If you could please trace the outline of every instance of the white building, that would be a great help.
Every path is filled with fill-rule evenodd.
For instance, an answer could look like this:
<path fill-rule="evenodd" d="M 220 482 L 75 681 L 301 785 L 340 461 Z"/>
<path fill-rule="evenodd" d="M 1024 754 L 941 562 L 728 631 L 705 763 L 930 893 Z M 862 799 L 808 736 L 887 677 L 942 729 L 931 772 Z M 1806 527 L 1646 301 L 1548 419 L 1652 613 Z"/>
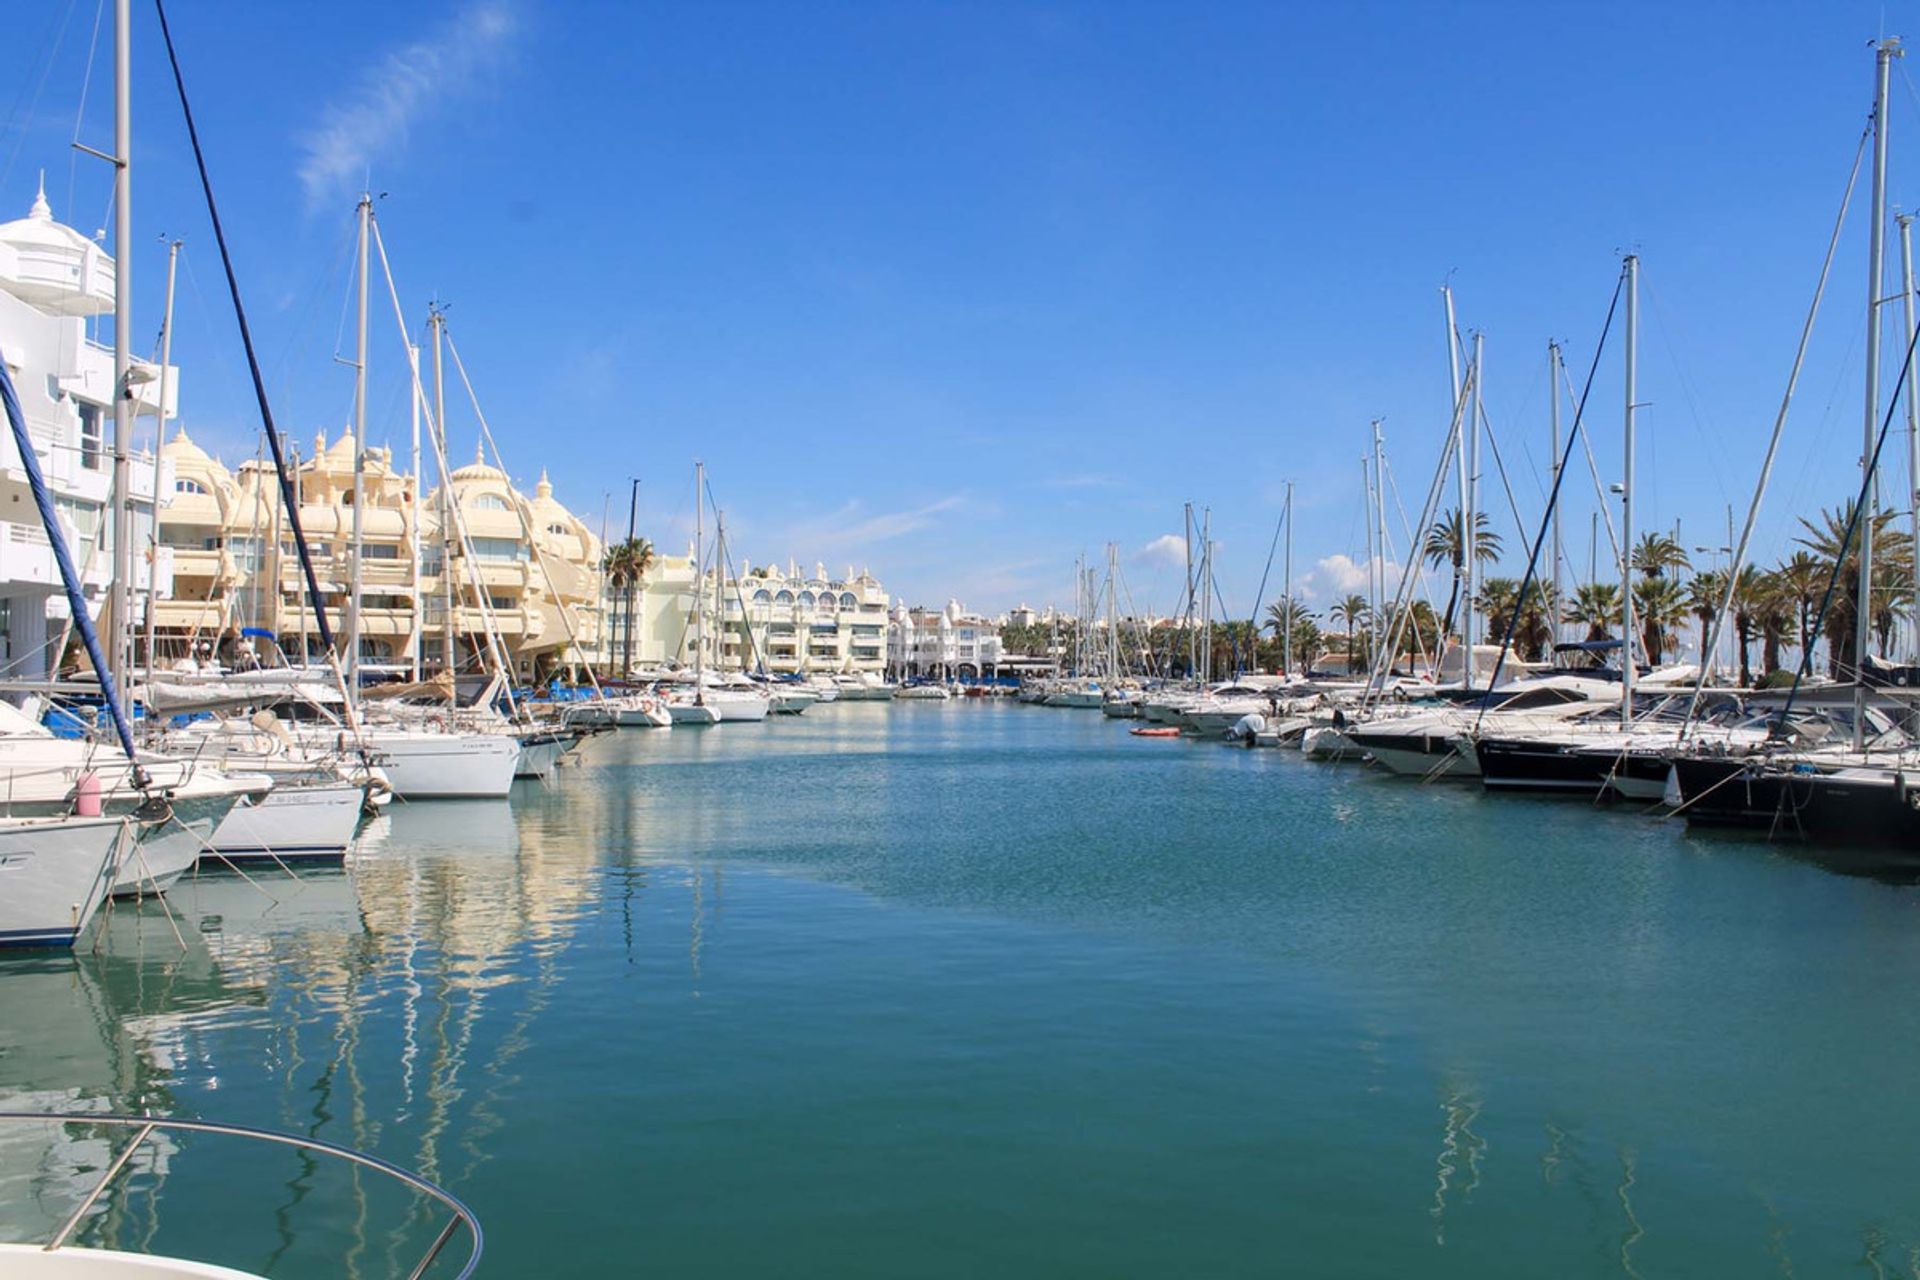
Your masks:
<path fill-rule="evenodd" d="M 114 409 L 113 353 L 89 332 L 90 324 L 113 311 L 116 268 L 112 256 L 77 230 L 55 221 L 42 188 L 26 217 L 0 225 L 0 354 L 18 394 L 38 463 L 55 499 L 66 543 L 81 574 L 92 612 L 97 619 L 113 565 L 109 516 Z M 0 430 L 0 671 L 18 678 L 42 678 L 53 671 L 69 613 L 54 558 L 11 432 Z M 171 594 L 171 557 L 163 546 L 150 553 L 155 475 L 153 456 L 149 452 L 131 458 L 135 548 L 132 614 L 138 620 L 151 582 L 162 600 Z M 128 380 L 137 414 L 155 415 L 159 369 L 137 362 Z M 173 417 L 179 383 L 177 370 L 167 370 L 167 417 Z M 171 495 L 174 485 L 170 467 L 161 468 L 160 493 Z"/>
<path fill-rule="evenodd" d="M 856 575 L 850 566 L 844 578 L 829 578 L 821 563 L 807 576 L 791 563 L 787 568 L 743 566 L 741 577 L 723 584 L 724 603 L 718 614 L 724 621 L 721 661 L 729 669 L 761 669 L 777 673 L 885 673 L 888 595 L 867 570 Z"/>
<path fill-rule="evenodd" d="M 982 677 L 992 675 L 1003 657 L 998 625 L 982 615 L 968 612 L 954 599 L 943 610 L 909 609 L 902 603 L 894 609 L 887 642 L 891 668 L 910 676 Z"/>
<path fill-rule="evenodd" d="M 706 575 L 705 662 L 712 669 L 765 670 L 776 673 L 885 673 L 888 594 L 868 570 L 831 578 L 819 563 L 810 575 L 791 563 L 788 567 L 744 565 L 739 577 L 718 581 L 712 570 Z M 632 665 L 636 670 L 667 665 L 692 666 L 695 655 L 694 603 L 697 589 L 692 546 L 682 555 L 657 555 L 630 603 L 633 616 Z M 597 658 L 601 668 L 617 674 L 625 665 L 625 617 L 629 603 L 609 587 L 605 599 L 607 652 Z"/>

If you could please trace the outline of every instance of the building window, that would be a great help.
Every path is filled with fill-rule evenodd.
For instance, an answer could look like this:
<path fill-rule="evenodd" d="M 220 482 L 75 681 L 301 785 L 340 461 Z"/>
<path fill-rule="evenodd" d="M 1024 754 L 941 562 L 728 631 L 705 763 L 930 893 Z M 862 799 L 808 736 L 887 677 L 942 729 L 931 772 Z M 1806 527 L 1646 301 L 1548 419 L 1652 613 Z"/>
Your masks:
<path fill-rule="evenodd" d="M 400 559 L 400 550 L 397 545 L 389 544 L 362 544 L 362 558 L 368 560 L 384 560 L 391 561 Z"/>
<path fill-rule="evenodd" d="M 199 495 L 208 495 L 210 491 L 201 482 L 191 479 L 176 479 L 175 493 Z"/>
<path fill-rule="evenodd" d="M 472 552 L 475 557 L 483 560 L 509 562 L 524 560 L 527 554 L 524 545 L 516 539 L 477 537 L 469 540 Z"/>
<path fill-rule="evenodd" d="M 792 592 L 782 589 L 775 597 L 775 603 L 786 605 L 790 605 L 794 603 L 794 596 Z"/>
<path fill-rule="evenodd" d="M 482 493 L 473 499 L 470 505 L 471 509 L 477 511 L 498 511 L 503 512 L 512 510 L 506 500 L 497 494 L 489 493 Z"/>
<path fill-rule="evenodd" d="M 264 539 L 251 537 L 233 537 L 227 541 L 227 546 L 234 560 L 236 571 L 245 574 L 253 574 L 261 568 L 264 562 Z M 217 539 L 210 539 L 217 545 L 208 546 L 209 551 L 218 549 Z"/>
<path fill-rule="evenodd" d="M 489 595 L 490 606 L 496 611 L 512 611 L 518 608 L 516 600 L 512 597 L 496 595 Z"/>
<path fill-rule="evenodd" d="M 558 523 L 552 523 L 547 526 L 547 532 L 552 535 L 565 537 L 569 535 L 571 531 L 566 525 Z"/>
<path fill-rule="evenodd" d="M 839 598 L 839 603 L 842 608 L 850 609 L 855 607 L 857 602 L 855 596 L 849 592 L 843 592 Z"/>
<path fill-rule="evenodd" d="M 89 470 L 101 470 L 103 452 L 102 413 L 100 406 L 76 402 L 80 420 L 81 466 Z"/>

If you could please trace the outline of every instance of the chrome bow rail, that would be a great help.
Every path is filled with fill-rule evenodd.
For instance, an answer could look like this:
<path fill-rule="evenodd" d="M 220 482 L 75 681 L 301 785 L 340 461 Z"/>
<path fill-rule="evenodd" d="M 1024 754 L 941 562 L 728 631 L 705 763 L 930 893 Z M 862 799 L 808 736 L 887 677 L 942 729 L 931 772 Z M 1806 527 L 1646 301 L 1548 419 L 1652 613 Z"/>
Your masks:
<path fill-rule="evenodd" d="M 105 1171 L 43 1248 L 49 1253 L 64 1247 L 94 1204 L 122 1172 L 137 1149 L 156 1131 L 206 1133 L 286 1146 L 331 1157 L 374 1170 L 438 1202 L 452 1215 L 407 1279 L 420 1280 L 464 1226 L 471 1239 L 469 1255 L 453 1280 L 466 1280 L 476 1272 L 483 1250 L 484 1237 L 478 1218 L 465 1204 L 443 1189 L 409 1171 L 377 1157 L 323 1141 L 243 1126 L 200 1121 L 107 1113 L 51 1113 L 0 1111 L 0 1123 L 38 1123 L 72 1127 L 116 1127 L 136 1130 L 134 1137 L 112 1160 Z"/>

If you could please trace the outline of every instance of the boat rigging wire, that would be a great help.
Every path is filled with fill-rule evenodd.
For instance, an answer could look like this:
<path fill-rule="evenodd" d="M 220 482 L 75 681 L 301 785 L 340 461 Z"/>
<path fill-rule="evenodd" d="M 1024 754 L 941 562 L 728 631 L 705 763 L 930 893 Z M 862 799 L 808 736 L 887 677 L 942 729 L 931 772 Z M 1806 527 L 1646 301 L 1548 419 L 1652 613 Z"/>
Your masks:
<path fill-rule="evenodd" d="M 1795 356 L 1744 525 L 1729 562 L 1725 586 L 1708 641 L 1703 650 L 1700 668 L 1679 737 L 1684 740 L 1693 726 L 1703 694 L 1710 655 L 1717 652 L 1748 551 L 1771 475 L 1816 319 L 1822 301 L 1873 126 L 1871 120 L 1862 132 L 1813 296 L 1803 326 Z M 1804 672 L 1819 628 L 1817 619 L 1803 646 L 1801 667 Z M 1897 388 L 1888 410 L 1891 415 L 1900 395 Z M 1905 381 L 1908 366 L 1903 364 L 1900 381 Z M 1836 565 L 1846 558 L 1844 546 Z M 1798 689 L 1800 674 L 1796 673 L 1794 689 Z"/>
<path fill-rule="evenodd" d="M 1770 727 L 1770 737 L 1783 737 L 1785 728 L 1803 681 L 1810 673 L 1812 649 L 1819 636 L 1850 554 L 1863 512 L 1871 506 L 1871 497 L 1880 461 L 1913 361 L 1916 346 L 1920 346 L 1920 326 L 1906 346 L 1900 370 L 1877 436 L 1875 446 L 1864 469 L 1860 488 L 1819 609 L 1814 616 L 1793 682 L 1778 718 Z M 1855 628 L 1872 625 L 1871 604 L 1870 600 L 1855 602 Z M 1865 670 L 1855 670 L 1855 685 L 1864 680 Z"/>
<path fill-rule="evenodd" d="M 1517 628 L 1529 590 L 1536 579 L 1540 556 L 1551 526 L 1551 518 L 1557 502 L 1575 437 L 1579 430 L 1626 280 L 1626 270 L 1624 266 L 1619 276 L 1582 390 L 1576 405 L 1574 423 L 1575 429 L 1564 448 L 1549 497 L 1548 504 L 1532 544 L 1528 565 L 1515 596 L 1516 603 L 1508 622 L 1488 685 L 1489 691 L 1496 688 Z M 1623 637 L 1622 652 L 1624 661 L 1633 662 L 1631 637 Z M 1483 703 L 1475 720 L 1476 732 L 1486 713 L 1487 704 Z"/>
<path fill-rule="evenodd" d="M 334 642 L 316 572 L 301 522 L 292 477 L 285 460 L 280 435 L 277 431 L 224 230 L 217 207 L 206 162 L 185 87 L 183 75 L 167 21 L 163 0 L 155 0 L 155 7 L 168 58 L 234 308 L 262 420 L 275 461 L 277 475 L 291 530 L 314 611 L 316 627 L 323 648 L 331 654 Z"/>

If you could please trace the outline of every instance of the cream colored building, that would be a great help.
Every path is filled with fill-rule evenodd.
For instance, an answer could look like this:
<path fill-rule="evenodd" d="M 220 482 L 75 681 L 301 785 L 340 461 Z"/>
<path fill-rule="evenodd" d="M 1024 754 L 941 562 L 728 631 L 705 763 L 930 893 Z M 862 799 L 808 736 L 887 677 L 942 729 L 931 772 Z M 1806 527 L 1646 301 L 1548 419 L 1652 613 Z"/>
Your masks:
<path fill-rule="evenodd" d="M 886 665 L 888 597 L 880 583 L 864 570 L 856 575 L 850 566 L 844 578 L 828 578 L 824 565 L 816 564 L 810 576 L 790 564 L 784 571 L 774 566 L 743 568 L 742 577 L 724 584 L 722 659 L 727 668 L 763 668 L 774 673 L 883 673 Z"/>
<path fill-rule="evenodd" d="M 359 623 L 362 665 L 410 671 L 416 658 L 427 671 L 441 668 L 450 606 L 461 669 L 473 667 L 490 629 L 500 636 L 517 675 L 527 677 L 577 660 L 599 642 L 601 544 L 586 525 L 555 500 L 544 473 L 531 498 L 514 488 L 505 473 L 479 459 L 451 473 L 452 512 L 439 489 L 419 496 L 413 477 L 395 470 L 389 449 L 369 448 L 362 481 Z M 163 662 L 203 644 L 216 648 L 248 627 L 269 631 L 291 658 L 317 650 L 319 633 L 273 467 L 250 461 L 231 471 L 180 431 L 165 447 L 176 491 L 161 520 L 161 542 L 172 551 L 173 593 L 156 611 L 157 648 Z M 330 625 L 340 643 L 348 633 L 353 563 L 353 446 L 345 433 L 331 445 L 316 437 L 310 457 L 293 463 L 299 516 Z"/>
<path fill-rule="evenodd" d="M 887 593 L 867 570 L 830 578 L 821 564 L 810 575 L 796 566 L 743 566 L 741 576 L 716 582 L 716 574 L 707 574 L 706 665 L 717 670 L 765 670 L 776 673 L 883 673 L 886 666 Z M 694 601 L 697 589 L 692 547 L 680 555 L 657 556 L 634 600 L 633 668 L 693 665 L 695 653 Z M 623 602 L 610 593 L 605 606 L 610 651 L 596 666 L 616 672 L 622 669 L 624 654 Z"/>

